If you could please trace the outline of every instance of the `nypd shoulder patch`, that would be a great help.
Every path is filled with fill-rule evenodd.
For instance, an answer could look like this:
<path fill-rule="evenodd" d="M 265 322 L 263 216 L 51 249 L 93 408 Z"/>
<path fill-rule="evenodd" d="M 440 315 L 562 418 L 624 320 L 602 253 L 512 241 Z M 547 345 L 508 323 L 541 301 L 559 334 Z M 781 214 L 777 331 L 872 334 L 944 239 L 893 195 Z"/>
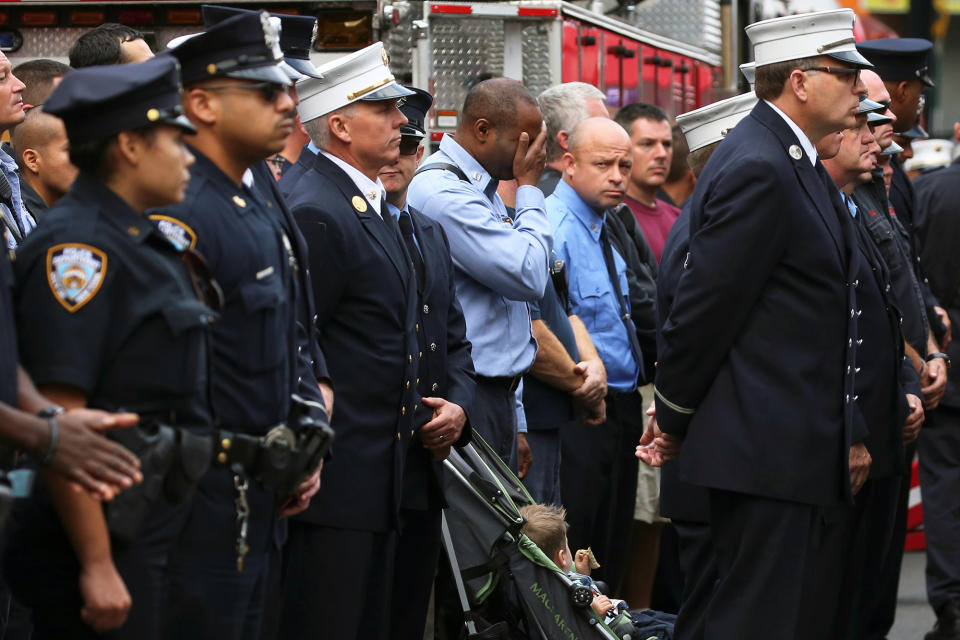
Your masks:
<path fill-rule="evenodd" d="M 56 300 L 70 313 L 76 312 L 91 300 L 99 291 L 106 273 L 108 260 L 105 252 L 92 246 L 79 243 L 67 243 L 56 245 L 48 249 L 46 262 L 49 286 Z"/>
<path fill-rule="evenodd" d="M 173 245 L 181 251 L 195 248 L 197 241 L 197 234 L 190 226 L 175 218 L 157 214 L 148 216 Z"/>

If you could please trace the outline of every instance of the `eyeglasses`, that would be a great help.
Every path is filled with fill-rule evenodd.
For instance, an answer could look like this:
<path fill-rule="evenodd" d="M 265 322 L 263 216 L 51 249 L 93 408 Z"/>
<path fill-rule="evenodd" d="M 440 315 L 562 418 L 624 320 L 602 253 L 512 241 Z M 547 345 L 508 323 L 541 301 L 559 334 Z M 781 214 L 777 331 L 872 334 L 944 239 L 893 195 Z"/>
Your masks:
<path fill-rule="evenodd" d="M 224 295 L 220 286 L 214 278 L 205 259 L 196 251 L 192 249 L 186 249 L 181 252 L 182 260 L 190 276 L 195 295 L 211 309 L 219 312 L 224 307 Z"/>
<path fill-rule="evenodd" d="M 400 155 L 407 156 L 415 155 L 420 146 L 421 138 L 403 136 L 400 141 L 399 150 Z"/>
<path fill-rule="evenodd" d="M 807 67 L 800 70 L 805 71 L 816 71 L 838 75 L 849 75 L 853 77 L 853 85 L 855 85 L 859 82 L 861 69 L 859 68 L 835 67 L 818 66 L 814 67 Z"/>
<path fill-rule="evenodd" d="M 214 91 L 239 90 L 260 91 L 262 96 L 266 102 L 271 103 L 275 102 L 280 95 L 286 93 L 287 88 L 279 83 L 268 82 L 264 82 L 245 84 L 237 84 L 213 86 L 205 87 L 205 90 Z"/>

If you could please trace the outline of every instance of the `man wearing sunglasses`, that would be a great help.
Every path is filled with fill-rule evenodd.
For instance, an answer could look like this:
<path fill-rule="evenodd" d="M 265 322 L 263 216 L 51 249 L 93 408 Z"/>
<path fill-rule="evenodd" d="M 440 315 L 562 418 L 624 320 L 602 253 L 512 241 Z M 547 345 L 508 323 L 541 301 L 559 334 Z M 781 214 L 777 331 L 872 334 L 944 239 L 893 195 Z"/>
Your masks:
<path fill-rule="evenodd" d="M 855 125 L 863 87 L 856 70 L 870 64 L 856 52 L 852 11 L 845 9 L 774 18 L 747 26 L 746 33 L 754 45 L 757 104 L 716 149 L 701 174 L 690 202 L 690 244 L 669 313 L 658 335 L 656 410 L 664 453 L 675 455 L 674 444 L 683 441 L 677 465 L 681 479 L 709 489 L 710 515 L 719 579 L 706 614 L 705 637 L 713 639 L 784 640 L 810 636 L 832 623 L 843 565 L 841 515 L 869 468 L 866 425 L 854 419 L 856 350 L 860 345 L 856 331 L 855 240 L 852 217 L 833 194 L 836 189 L 818 158 L 814 143 L 829 134 Z"/>
<path fill-rule="evenodd" d="M 181 65 L 184 111 L 198 130 L 188 141 L 197 160 L 183 205 L 154 211 L 152 217 L 174 241 L 197 249 L 207 260 L 224 293 L 224 306 L 212 338 L 211 399 L 221 432 L 233 435 L 218 438 L 217 461 L 201 482 L 175 567 L 168 633 L 179 638 L 253 639 L 258 636 L 276 514 L 290 515 L 303 509 L 320 484 L 318 470 L 292 496 L 278 495 L 254 477 L 255 465 L 233 457 L 242 443 L 276 433 L 276 426 L 286 424 L 298 382 L 298 340 L 295 292 L 297 274 L 291 239 L 269 202 L 242 182 L 248 168 L 281 149 L 293 128 L 294 105 L 287 92 L 290 81 L 283 69 L 277 26 L 264 11 L 229 18 L 170 50 Z"/>

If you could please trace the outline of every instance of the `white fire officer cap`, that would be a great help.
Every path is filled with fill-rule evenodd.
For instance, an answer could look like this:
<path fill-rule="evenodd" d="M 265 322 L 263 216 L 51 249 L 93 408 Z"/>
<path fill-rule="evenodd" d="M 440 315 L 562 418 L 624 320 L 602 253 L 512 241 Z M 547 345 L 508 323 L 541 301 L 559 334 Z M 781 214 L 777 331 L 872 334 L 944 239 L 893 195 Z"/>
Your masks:
<path fill-rule="evenodd" d="M 851 9 L 836 9 L 781 17 L 760 21 L 747 26 L 745 30 L 754 47 L 755 65 L 759 67 L 788 60 L 827 56 L 852 65 L 865 68 L 872 67 L 871 63 L 857 51 L 853 30 L 855 15 Z"/>
<path fill-rule="evenodd" d="M 719 101 L 684 114 L 678 115 L 676 120 L 684 135 L 690 151 L 694 151 L 724 139 L 728 132 L 734 128 L 754 107 L 758 100 L 753 91 Z"/>
<path fill-rule="evenodd" d="M 753 90 L 755 83 L 754 75 L 755 76 L 755 62 L 747 62 L 739 65 L 739 69 L 751 88 Z"/>
<path fill-rule="evenodd" d="M 370 101 L 391 100 L 413 95 L 411 91 L 397 83 L 389 67 L 389 59 L 380 41 L 361 50 L 337 59 L 317 68 L 322 78 L 305 78 L 296 85 L 300 102 L 298 110 L 302 122 L 308 122 L 359 100 Z"/>

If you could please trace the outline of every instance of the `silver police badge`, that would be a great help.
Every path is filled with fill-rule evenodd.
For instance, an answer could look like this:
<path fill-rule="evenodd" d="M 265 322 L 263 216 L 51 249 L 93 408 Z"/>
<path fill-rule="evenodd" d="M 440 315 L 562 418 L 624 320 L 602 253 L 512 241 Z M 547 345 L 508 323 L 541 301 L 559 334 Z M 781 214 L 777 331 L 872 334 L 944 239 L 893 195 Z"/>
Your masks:
<path fill-rule="evenodd" d="M 181 221 L 171 217 L 162 215 L 155 214 L 148 217 L 156 224 L 158 228 L 177 249 L 181 251 L 195 248 L 197 240 L 197 233 L 190 227 Z"/>
<path fill-rule="evenodd" d="M 801 148 L 797 145 L 791 145 L 788 150 L 789 155 L 795 160 L 799 160 L 803 157 L 803 153 Z"/>
<path fill-rule="evenodd" d="M 101 250 L 89 245 L 76 243 L 54 245 L 47 252 L 47 264 L 48 282 L 55 299 L 70 313 L 76 312 L 92 299 L 100 289 L 107 270 L 107 255 Z"/>

